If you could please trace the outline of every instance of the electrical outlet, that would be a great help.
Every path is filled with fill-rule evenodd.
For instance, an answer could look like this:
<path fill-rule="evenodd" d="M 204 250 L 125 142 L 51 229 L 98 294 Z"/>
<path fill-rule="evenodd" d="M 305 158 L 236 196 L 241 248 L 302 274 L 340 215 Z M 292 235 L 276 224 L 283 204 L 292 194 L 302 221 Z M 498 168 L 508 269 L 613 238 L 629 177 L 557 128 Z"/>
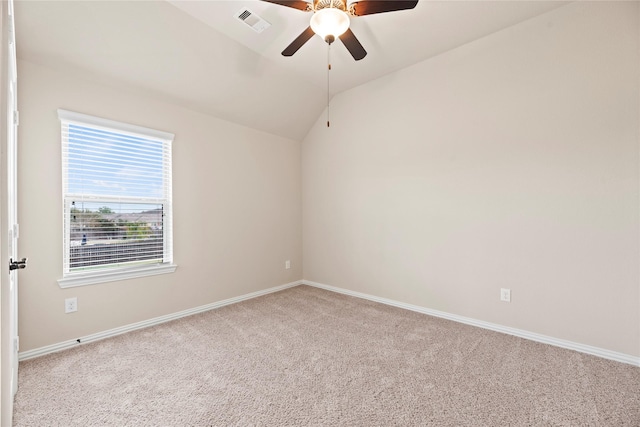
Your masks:
<path fill-rule="evenodd" d="M 78 306 L 77 297 L 72 297 L 74 298 L 69 298 L 65 299 L 65 313 L 69 313 L 78 311 Z"/>
<path fill-rule="evenodd" d="M 511 289 L 501 288 L 500 293 L 500 300 L 502 301 L 509 302 L 511 301 L 511 297 L 510 290 Z"/>
<path fill-rule="evenodd" d="M 286 260 L 285 263 L 285 269 L 289 269 L 291 268 L 291 264 L 290 260 Z"/>

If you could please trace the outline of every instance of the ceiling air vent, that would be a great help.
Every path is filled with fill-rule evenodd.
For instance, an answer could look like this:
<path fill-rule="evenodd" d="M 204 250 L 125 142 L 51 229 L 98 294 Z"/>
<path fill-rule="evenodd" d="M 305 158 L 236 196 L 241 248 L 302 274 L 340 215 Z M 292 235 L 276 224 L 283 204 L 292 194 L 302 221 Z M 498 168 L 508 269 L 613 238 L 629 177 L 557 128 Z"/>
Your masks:
<path fill-rule="evenodd" d="M 246 8 L 244 8 L 236 13 L 235 17 L 246 24 L 256 32 L 260 33 L 270 26 L 271 24 L 266 21 L 253 12 Z"/>

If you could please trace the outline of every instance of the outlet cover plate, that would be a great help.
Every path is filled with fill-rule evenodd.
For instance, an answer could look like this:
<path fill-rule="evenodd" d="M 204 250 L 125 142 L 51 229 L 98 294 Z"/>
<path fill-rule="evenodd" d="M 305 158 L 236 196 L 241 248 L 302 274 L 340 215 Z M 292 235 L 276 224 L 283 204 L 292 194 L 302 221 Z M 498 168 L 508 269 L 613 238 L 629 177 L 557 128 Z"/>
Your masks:
<path fill-rule="evenodd" d="M 65 299 L 65 313 L 69 313 L 76 312 L 78 309 L 77 297 L 72 297 L 74 298 L 69 298 Z"/>
<path fill-rule="evenodd" d="M 508 302 L 512 301 L 511 300 L 511 298 L 510 289 L 505 288 L 501 288 L 500 293 L 500 297 L 501 301 Z"/>

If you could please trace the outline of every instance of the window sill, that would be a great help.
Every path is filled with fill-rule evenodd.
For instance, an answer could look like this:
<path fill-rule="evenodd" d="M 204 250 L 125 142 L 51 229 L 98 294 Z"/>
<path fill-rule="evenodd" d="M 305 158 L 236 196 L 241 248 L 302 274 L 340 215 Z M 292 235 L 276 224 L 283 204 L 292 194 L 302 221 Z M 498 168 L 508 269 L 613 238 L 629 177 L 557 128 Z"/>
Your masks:
<path fill-rule="evenodd" d="M 155 275 L 173 273 L 178 266 L 174 264 L 160 264 L 157 265 L 118 270 L 105 272 L 106 271 L 87 273 L 79 273 L 71 274 L 64 278 L 56 280 L 61 288 L 67 288 L 91 285 L 102 283 L 143 277 Z"/>

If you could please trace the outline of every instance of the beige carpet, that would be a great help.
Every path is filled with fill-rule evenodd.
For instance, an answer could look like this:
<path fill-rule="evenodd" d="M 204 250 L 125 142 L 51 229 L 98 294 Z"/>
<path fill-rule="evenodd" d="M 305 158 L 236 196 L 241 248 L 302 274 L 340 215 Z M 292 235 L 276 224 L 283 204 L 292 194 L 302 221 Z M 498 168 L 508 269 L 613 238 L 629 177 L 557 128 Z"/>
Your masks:
<path fill-rule="evenodd" d="M 378 426 L 640 426 L 640 368 L 330 292 L 306 286 L 300 286 L 238 304 L 21 363 L 14 426 L 24 426 Z"/>

